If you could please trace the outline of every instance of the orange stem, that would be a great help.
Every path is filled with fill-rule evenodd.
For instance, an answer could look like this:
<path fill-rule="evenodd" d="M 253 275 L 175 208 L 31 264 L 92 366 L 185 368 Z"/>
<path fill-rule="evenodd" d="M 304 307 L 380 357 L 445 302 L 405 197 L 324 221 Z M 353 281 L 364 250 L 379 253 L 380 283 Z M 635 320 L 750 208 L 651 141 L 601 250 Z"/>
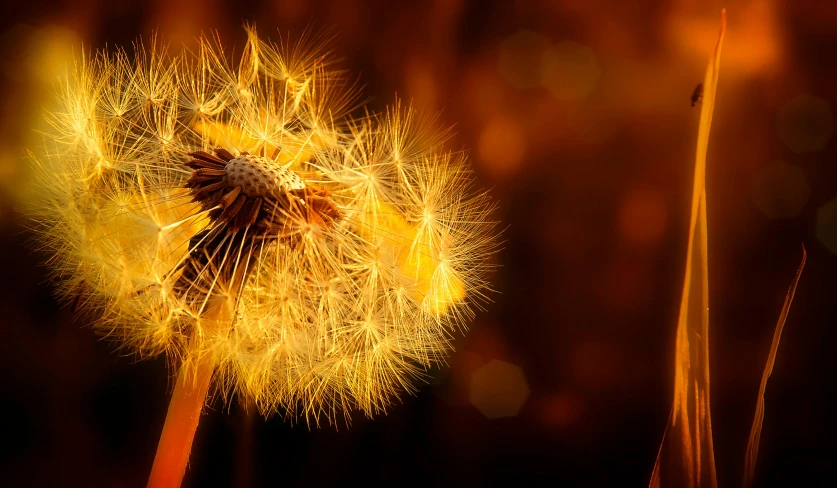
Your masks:
<path fill-rule="evenodd" d="M 181 366 L 176 385 L 170 404 L 147 486 L 151 488 L 179 488 L 184 475 L 196 429 L 215 367 L 215 363 L 211 356 L 198 361 L 195 367 Z"/>

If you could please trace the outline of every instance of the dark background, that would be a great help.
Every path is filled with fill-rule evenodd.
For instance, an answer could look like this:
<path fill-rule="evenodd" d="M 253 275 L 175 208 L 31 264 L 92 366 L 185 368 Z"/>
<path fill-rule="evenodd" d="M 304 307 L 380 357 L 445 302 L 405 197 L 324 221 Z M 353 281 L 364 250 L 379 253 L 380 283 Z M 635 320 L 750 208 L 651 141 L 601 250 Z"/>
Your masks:
<path fill-rule="evenodd" d="M 398 94 L 455 131 L 449 148 L 468 148 L 481 185 L 493 188 L 505 233 L 493 304 L 481 312 L 445 368 L 388 414 L 371 420 L 356 416 L 350 426 L 310 428 L 279 417 L 264 420 L 217 401 L 201 420 L 185 481 L 190 486 L 454 485 L 647 486 L 671 404 L 674 334 L 682 284 L 698 114 L 688 101 L 715 44 L 720 7 L 727 7 L 728 22 L 708 164 L 712 401 L 716 461 L 721 486 L 737 486 L 762 371 L 782 302 L 805 245 L 809 255 L 768 388 L 757 478 L 760 486 L 835 486 L 837 480 L 836 384 L 837 154 L 831 108 L 837 101 L 837 3 L 769 0 L 564 1 L 306 2 L 158 1 L 143 3 L 96 1 L 61 2 L 21 1 L 3 6 L 0 24 L 0 474 L 4 486 L 143 486 L 152 462 L 172 385 L 164 358 L 138 362 L 122 356 L 53 299 L 40 254 L 33 252 L 16 207 L 27 196 L 23 147 L 30 145 L 60 68 L 79 47 L 125 46 L 155 30 L 174 47 L 214 28 L 229 45 L 243 45 L 242 21 L 255 21 L 262 36 L 298 35 L 306 29 L 335 34 L 334 51 L 364 85 L 372 110 L 383 110 Z M 479 396 L 507 404 L 509 390 L 531 391 L 515 416 L 489 420 L 469 399 Z M 488 384 L 473 381 L 493 359 L 521 367 L 527 386 L 500 377 Z M 545 68 L 543 52 L 557 45 L 594 56 Z M 541 86 L 543 72 L 557 69 L 565 84 Z"/>

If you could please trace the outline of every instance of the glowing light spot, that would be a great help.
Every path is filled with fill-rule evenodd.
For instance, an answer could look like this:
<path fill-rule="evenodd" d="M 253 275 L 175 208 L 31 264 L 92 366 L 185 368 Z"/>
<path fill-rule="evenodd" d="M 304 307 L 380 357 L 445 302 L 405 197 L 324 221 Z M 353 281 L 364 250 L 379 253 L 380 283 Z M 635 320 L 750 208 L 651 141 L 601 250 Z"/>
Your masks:
<path fill-rule="evenodd" d="M 565 427 L 574 423 L 581 415 L 584 409 L 584 403 L 582 398 L 578 395 L 567 393 L 560 393 L 549 396 L 541 401 L 538 409 L 542 423 L 550 427 Z"/>
<path fill-rule="evenodd" d="M 819 208 L 816 217 L 816 234 L 818 239 L 833 253 L 837 254 L 837 197 L 833 199 Z"/>
<path fill-rule="evenodd" d="M 469 400 L 487 419 L 495 419 L 516 416 L 528 399 L 530 392 L 528 384 L 522 369 L 518 366 L 500 360 L 493 360 L 475 371 L 471 375 Z"/>
<path fill-rule="evenodd" d="M 835 125 L 829 104 L 826 100 L 803 94 L 792 99 L 778 110 L 776 124 L 778 136 L 786 146 L 796 153 L 814 152 L 824 148 L 835 131 Z"/>
<path fill-rule="evenodd" d="M 590 47 L 569 41 L 563 41 L 543 53 L 541 60 L 541 82 L 558 100 L 572 100 L 583 99 L 596 87 L 601 71 L 595 54 Z"/>
<path fill-rule="evenodd" d="M 737 17 L 735 42 L 724 46 L 725 69 L 740 76 L 756 76 L 774 72 L 782 66 L 787 35 L 782 27 L 784 15 L 781 5 L 777 2 L 762 0 L 742 2 L 736 9 Z M 695 39 L 712 38 L 717 35 L 718 25 L 715 15 L 697 16 L 687 8 L 672 9 L 666 17 L 664 30 L 667 38 L 664 43 L 684 57 L 693 57 L 705 58 L 711 46 L 706 43 L 696 43 Z M 825 19 L 830 17 L 819 15 Z"/>
<path fill-rule="evenodd" d="M 437 82 L 431 69 L 428 63 L 420 59 L 414 57 L 405 63 L 404 68 L 404 78 L 408 92 L 419 106 L 428 107 L 435 107 L 437 102 L 438 89 Z"/>
<path fill-rule="evenodd" d="M 634 188 L 624 196 L 619 210 L 618 223 L 619 232 L 629 242 L 640 245 L 653 245 L 664 235 L 668 222 L 668 212 L 665 201 L 658 191 L 650 188 Z"/>
<path fill-rule="evenodd" d="M 550 42 L 549 38 L 541 34 L 525 30 L 521 30 L 508 38 L 501 44 L 498 56 L 498 71 L 505 81 L 517 89 L 525 89 L 534 88 L 540 85 L 540 64 L 543 53 L 549 48 Z"/>
<path fill-rule="evenodd" d="M 50 84 L 54 83 L 55 79 L 60 77 L 68 63 L 73 57 L 73 48 L 79 41 L 78 35 L 73 31 L 58 26 L 49 26 L 44 28 L 35 30 L 29 40 L 29 45 L 27 46 L 28 54 L 25 59 L 28 66 L 28 71 L 37 81 Z"/>
<path fill-rule="evenodd" d="M 752 203 L 770 219 L 782 219 L 794 217 L 798 215 L 808 200 L 811 192 L 809 184 L 802 169 L 780 161 L 770 163 L 760 171 L 755 177 L 752 194 Z"/>
<path fill-rule="evenodd" d="M 496 180 L 501 180 L 517 172 L 523 160 L 526 146 L 526 139 L 523 127 L 513 119 L 502 117 L 494 117 L 484 128 L 480 136 L 477 151 L 479 160 L 492 178 Z"/>

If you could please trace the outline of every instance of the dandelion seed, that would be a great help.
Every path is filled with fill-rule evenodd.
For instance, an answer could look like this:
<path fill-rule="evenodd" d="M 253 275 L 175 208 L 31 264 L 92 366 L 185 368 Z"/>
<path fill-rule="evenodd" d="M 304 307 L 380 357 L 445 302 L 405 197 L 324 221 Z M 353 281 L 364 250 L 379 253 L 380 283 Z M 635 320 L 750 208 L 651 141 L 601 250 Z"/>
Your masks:
<path fill-rule="evenodd" d="M 145 358 L 164 353 L 180 372 L 149 484 L 181 480 L 200 410 L 211 383 L 226 400 L 235 394 L 251 399 L 265 416 L 277 412 L 315 424 L 336 421 L 356 408 L 369 415 L 385 412 L 400 392 L 410 392 L 427 367 L 444 360 L 453 333 L 464 328 L 490 288 L 485 277 L 496 242 L 488 195 L 474 191 L 464 155 L 442 151 L 443 136 L 435 134 L 408 109 L 396 104 L 387 114 L 356 119 L 348 115 L 358 99 L 350 83 L 330 65 L 319 38 L 308 44 L 267 44 L 249 28 L 247 44 L 235 63 L 217 39 L 202 39 L 199 50 L 173 56 L 153 42 L 148 50 L 137 44 L 134 62 L 124 51 L 83 56 L 70 72 L 58 97 L 62 108 L 48 115 L 53 128 L 41 150 L 32 154 L 41 198 L 29 208 L 41 247 L 52 255 L 48 263 L 63 297 L 96 317 L 95 328 L 125 350 Z"/>

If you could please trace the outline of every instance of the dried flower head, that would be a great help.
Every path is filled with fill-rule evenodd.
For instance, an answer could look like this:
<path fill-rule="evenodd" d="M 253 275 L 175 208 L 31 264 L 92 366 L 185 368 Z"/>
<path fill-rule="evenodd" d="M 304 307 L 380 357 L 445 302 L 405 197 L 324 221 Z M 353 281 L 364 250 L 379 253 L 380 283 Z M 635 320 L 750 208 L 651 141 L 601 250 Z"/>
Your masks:
<path fill-rule="evenodd" d="M 59 92 L 60 110 L 49 114 L 53 129 L 41 151 L 33 153 L 41 199 L 30 208 L 41 246 L 51 253 L 50 267 L 65 298 L 96 313 L 96 329 L 142 357 L 163 354 L 184 368 L 208 358 L 216 365 L 215 381 L 225 395 L 236 391 L 252 398 L 263 413 L 281 411 L 316 421 L 359 408 L 368 415 L 385 410 L 397 392 L 412 389 L 412 381 L 448 352 L 453 331 L 464 328 L 488 287 L 484 277 L 495 243 L 490 201 L 484 193 L 473 192 L 464 155 L 441 150 L 442 137 L 397 104 L 385 115 L 351 118 L 348 114 L 356 105 L 355 91 L 316 42 L 276 45 L 259 40 L 254 29 L 248 29 L 248 42 L 235 63 L 213 38 L 202 38 L 199 49 L 174 56 L 155 42 L 147 49 L 138 44 L 133 60 L 124 50 L 83 57 L 75 66 Z M 226 305 L 232 312 L 221 321 L 210 311 Z"/>

